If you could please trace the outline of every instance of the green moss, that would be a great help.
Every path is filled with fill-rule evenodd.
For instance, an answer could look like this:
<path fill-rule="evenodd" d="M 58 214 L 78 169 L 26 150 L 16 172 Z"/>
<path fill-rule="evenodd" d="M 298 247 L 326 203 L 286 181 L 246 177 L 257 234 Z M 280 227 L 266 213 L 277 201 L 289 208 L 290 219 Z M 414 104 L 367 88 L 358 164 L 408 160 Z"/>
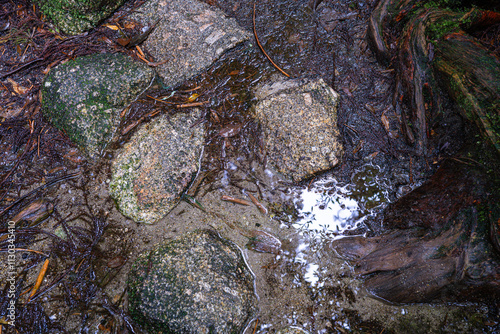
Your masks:
<path fill-rule="evenodd" d="M 150 82 L 154 76 L 154 72 L 142 64 L 136 63 L 130 58 L 121 54 L 96 54 L 88 56 L 81 57 L 52 69 L 44 82 L 42 89 L 43 112 L 53 125 L 67 134 L 70 139 L 87 153 L 91 157 L 97 157 L 110 140 L 119 122 L 119 111 L 134 99 Z"/>
<path fill-rule="evenodd" d="M 445 17 L 435 22 L 427 28 L 425 32 L 427 36 L 431 41 L 440 40 L 444 36 L 453 32 L 460 31 L 460 21 L 454 16 L 450 17 Z"/>
<path fill-rule="evenodd" d="M 126 1 L 123 0 L 50 0 L 34 0 L 39 7 L 40 11 L 45 15 L 61 30 L 66 33 L 73 34 L 81 33 L 92 28 L 109 15 Z"/>

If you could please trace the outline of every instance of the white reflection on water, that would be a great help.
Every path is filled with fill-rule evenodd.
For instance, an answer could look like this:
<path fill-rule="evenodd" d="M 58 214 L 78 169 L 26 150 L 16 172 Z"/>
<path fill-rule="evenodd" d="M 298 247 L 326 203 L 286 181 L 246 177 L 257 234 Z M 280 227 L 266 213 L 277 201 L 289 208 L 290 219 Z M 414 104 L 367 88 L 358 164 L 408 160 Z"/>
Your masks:
<path fill-rule="evenodd" d="M 302 233 L 306 234 L 310 237 L 334 237 L 349 229 L 355 228 L 361 221 L 361 210 L 356 200 L 352 199 L 347 196 L 348 192 L 346 187 L 338 187 L 335 179 L 327 180 L 316 182 L 313 189 L 303 189 L 298 191 L 298 197 L 295 201 L 296 208 L 299 213 L 299 218 L 292 226 Z"/>
<path fill-rule="evenodd" d="M 364 217 L 363 210 L 355 199 L 349 196 L 350 192 L 348 186 L 340 187 L 335 179 L 331 178 L 314 182 L 313 187 L 308 189 L 295 189 L 296 197 L 294 201 L 299 217 L 296 222 L 292 225 L 298 232 L 301 236 L 299 244 L 296 249 L 293 261 L 302 265 L 303 271 L 303 280 L 313 287 L 319 288 L 325 284 L 321 278 L 328 269 L 320 266 L 318 260 L 314 255 L 318 249 L 320 249 L 325 241 L 337 238 L 341 238 L 344 231 L 356 228 L 363 221 Z"/>

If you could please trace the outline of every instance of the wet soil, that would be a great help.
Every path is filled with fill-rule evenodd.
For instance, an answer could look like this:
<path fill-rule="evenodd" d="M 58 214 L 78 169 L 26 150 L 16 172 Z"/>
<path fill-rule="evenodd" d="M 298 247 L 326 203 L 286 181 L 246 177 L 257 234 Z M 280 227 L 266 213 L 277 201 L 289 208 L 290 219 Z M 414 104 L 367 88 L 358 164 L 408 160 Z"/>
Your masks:
<path fill-rule="evenodd" d="M 277 64 L 294 77 L 321 77 L 341 95 L 338 119 L 345 150 L 341 164 L 331 171 L 295 185 L 277 175 L 267 163 L 259 125 L 251 115 L 252 87 L 278 73 L 252 41 L 229 52 L 205 72 L 172 91 L 155 86 L 135 102 L 124 114 L 120 134 L 98 163 L 88 161 L 74 148 L 65 135 L 52 127 L 39 113 L 38 91 L 51 57 L 7 76 L 18 64 L 32 62 L 55 35 L 26 5 L 19 10 L 11 3 L 3 3 L 2 25 L 11 22 L 12 27 L 1 31 L 2 112 L 0 161 L 2 226 L 31 201 L 43 197 L 54 204 L 54 213 L 39 225 L 26 227 L 18 232 L 18 248 L 30 248 L 50 255 L 47 273 L 38 293 L 19 309 L 19 331 L 40 327 L 54 332 L 125 333 L 134 327 L 127 315 L 126 279 L 128 270 L 138 254 L 155 244 L 199 228 L 212 229 L 239 245 L 255 275 L 260 312 L 245 333 L 273 333 L 287 326 L 296 326 L 313 333 L 372 333 L 489 332 L 494 330 L 493 310 L 482 304 L 390 305 L 370 297 L 345 262 L 337 258 L 330 247 L 331 240 L 346 235 L 375 235 L 382 230 L 382 210 L 386 205 L 418 186 L 432 174 L 443 159 L 456 153 L 466 136 L 456 134 L 465 132 L 461 118 L 446 112 L 438 120 L 429 155 L 420 157 L 405 141 L 400 129 L 401 113 L 392 107 L 394 81 L 392 68 L 378 65 L 366 41 L 367 21 L 376 1 L 343 2 L 323 1 L 315 9 L 306 1 L 287 0 L 277 2 L 261 0 L 256 5 L 256 31 L 264 48 Z M 175 105 L 205 100 L 199 125 L 206 129 L 208 138 L 198 178 L 188 191 L 204 208 L 183 201 L 166 217 L 154 225 L 140 225 L 121 215 L 109 195 L 110 162 L 116 148 L 125 143 L 139 125 L 162 113 L 190 112 Z M 112 41 L 124 36 L 105 26 L 101 26 L 60 52 L 67 57 L 104 50 L 127 53 L 137 58 L 137 49 L 125 49 Z M 17 256 L 19 290 L 29 291 L 39 275 L 45 256 L 32 252 L 19 252 Z M 253 1 L 211 0 L 206 2 L 221 9 L 252 32 Z M 255 245 L 246 246 L 257 230 L 268 233 L 281 240 L 281 250 L 269 253 L 257 252 Z M 222 200 L 223 195 L 249 200 L 248 193 L 257 198 L 268 210 L 265 214 L 256 205 L 245 206 Z M 109 24 L 123 23 L 128 13 L 139 1 L 132 1 L 110 19 Z M 314 225 L 323 212 L 338 225 Z M 19 12 L 33 19 L 24 24 Z M 12 35 L 13 26 L 25 29 Z M 17 85 L 31 89 L 23 93 Z M 313 196 L 312 206 L 306 196 Z"/>

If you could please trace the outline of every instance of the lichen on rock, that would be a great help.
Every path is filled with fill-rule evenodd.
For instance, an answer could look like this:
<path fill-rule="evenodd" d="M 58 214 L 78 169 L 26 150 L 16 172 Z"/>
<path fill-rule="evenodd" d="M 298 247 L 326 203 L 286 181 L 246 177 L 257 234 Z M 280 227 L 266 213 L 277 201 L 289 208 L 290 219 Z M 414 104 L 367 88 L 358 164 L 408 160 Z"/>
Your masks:
<path fill-rule="evenodd" d="M 97 159 L 105 147 L 110 141 L 120 122 L 120 112 L 151 84 L 154 77 L 154 71 L 145 65 L 134 61 L 128 55 L 104 53 L 81 57 L 58 66 L 52 69 L 43 83 L 42 92 L 43 112 L 53 125 L 66 133 L 71 140 L 91 158 Z"/>
<path fill-rule="evenodd" d="M 139 222 L 152 224 L 163 217 L 179 202 L 181 194 L 192 180 L 197 171 L 204 142 L 204 129 L 201 125 L 193 126 L 200 116 L 199 110 L 192 114 L 179 113 L 173 116 L 162 116 L 140 128 L 123 148 L 113 161 L 112 174 L 112 180 L 110 184 L 110 193 L 117 203 L 119 210 L 125 215 Z"/>

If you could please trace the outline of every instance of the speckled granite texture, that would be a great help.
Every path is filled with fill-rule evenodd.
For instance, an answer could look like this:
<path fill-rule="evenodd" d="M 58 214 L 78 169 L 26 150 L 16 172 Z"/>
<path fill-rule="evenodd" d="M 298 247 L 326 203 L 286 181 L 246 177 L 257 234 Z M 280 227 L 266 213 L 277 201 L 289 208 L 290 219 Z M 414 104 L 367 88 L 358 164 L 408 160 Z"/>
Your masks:
<path fill-rule="evenodd" d="M 224 13 L 213 6 L 194 0 L 151 0 L 142 5 L 137 12 L 130 17 L 145 25 L 151 25 L 158 22 L 156 27 L 144 44 L 144 49 L 152 55 L 157 62 L 167 61 L 156 68 L 166 86 L 174 87 L 193 76 L 198 74 L 213 63 L 227 50 L 232 48 L 241 42 L 250 38 L 251 34 L 240 27 L 235 19 L 226 17 Z"/>
<path fill-rule="evenodd" d="M 143 63 L 135 62 L 132 58 L 122 54 L 101 53 L 77 58 L 54 68 L 50 71 L 43 84 L 42 91 L 43 113 L 52 123 L 56 127 L 61 130 L 91 158 L 98 158 L 105 147 L 110 141 L 120 122 L 120 112 L 151 84 L 154 77 L 154 71 Z"/>
<path fill-rule="evenodd" d="M 255 106 L 254 111 L 264 130 L 268 160 L 281 174 L 297 182 L 309 177 L 318 172 L 324 171 L 334 167 L 340 160 L 343 148 L 339 138 L 340 134 L 337 125 L 337 112 L 338 94 L 321 79 L 313 81 L 305 79 L 294 79 L 296 80 L 275 81 L 271 84 L 263 85 L 256 90 L 255 95 L 259 101 Z"/>
<path fill-rule="evenodd" d="M 204 128 L 200 125 L 192 127 L 200 116 L 200 111 L 189 114 L 179 113 L 173 116 L 162 116 L 141 127 L 121 150 L 113 162 L 112 171 L 112 180 L 110 184 L 110 192 L 122 213 L 138 222 L 151 224 L 163 217 L 179 202 L 181 194 L 192 180 L 197 171 L 204 142 Z"/>
<path fill-rule="evenodd" d="M 129 310 L 134 319 L 151 333 L 241 333 L 257 312 L 257 297 L 254 290 L 254 278 L 239 249 L 230 241 L 219 237 L 215 232 L 203 230 L 193 232 L 158 246 L 150 252 L 143 253 L 135 262 L 129 275 Z"/>

